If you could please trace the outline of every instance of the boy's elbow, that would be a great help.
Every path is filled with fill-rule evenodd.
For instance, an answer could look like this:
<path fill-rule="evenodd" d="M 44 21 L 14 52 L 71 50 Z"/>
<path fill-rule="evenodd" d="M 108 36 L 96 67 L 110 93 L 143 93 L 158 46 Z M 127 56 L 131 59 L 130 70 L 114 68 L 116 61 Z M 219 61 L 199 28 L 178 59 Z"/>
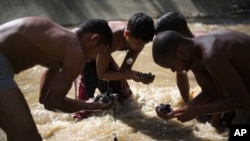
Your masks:
<path fill-rule="evenodd" d="M 46 110 L 53 111 L 53 110 L 52 106 L 48 104 L 44 104 L 44 107 Z"/>
<path fill-rule="evenodd" d="M 45 109 L 51 111 L 55 111 L 52 109 L 55 109 L 54 105 L 51 104 L 47 102 L 44 102 L 43 104 Z"/>
<path fill-rule="evenodd" d="M 45 109 L 51 111 L 57 111 L 57 109 L 61 109 L 59 107 L 60 103 L 59 105 L 58 102 L 54 101 L 55 102 L 49 102 L 48 100 L 46 101 L 45 101 L 41 104 L 43 104 Z"/>

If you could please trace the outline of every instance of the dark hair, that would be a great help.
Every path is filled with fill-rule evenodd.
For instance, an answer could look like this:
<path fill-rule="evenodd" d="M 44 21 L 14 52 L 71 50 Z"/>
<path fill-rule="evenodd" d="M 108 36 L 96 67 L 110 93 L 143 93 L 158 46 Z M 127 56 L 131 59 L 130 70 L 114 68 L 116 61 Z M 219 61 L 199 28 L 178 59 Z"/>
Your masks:
<path fill-rule="evenodd" d="M 172 30 L 180 33 L 188 37 L 193 37 L 193 35 L 189 29 L 187 23 L 187 22 L 183 16 L 184 15 L 178 14 L 180 13 L 171 12 L 167 12 L 167 13 L 160 17 L 157 21 L 155 25 L 155 33 L 157 34 L 163 31 L 170 30 Z"/>
<path fill-rule="evenodd" d="M 112 36 L 113 34 L 109 26 L 107 21 L 100 19 L 91 19 L 89 20 L 88 20 L 79 25 L 78 27 L 80 30 L 79 34 L 78 35 L 79 37 L 84 33 L 90 32 L 99 34 L 101 37 L 102 42 L 105 44 L 110 46 L 112 42 Z"/>
<path fill-rule="evenodd" d="M 152 41 L 152 40 L 154 36 L 154 22 L 152 18 L 146 14 L 142 13 L 136 13 L 129 18 L 127 26 L 127 30 L 129 30 L 132 36 L 137 39 L 140 39 L 146 42 Z"/>
<path fill-rule="evenodd" d="M 160 56 L 164 56 L 168 55 L 168 54 L 176 49 L 176 47 L 183 42 L 187 41 L 186 40 L 182 35 L 174 31 L 164 31 L 160 33 L 155 37 L 155 38 L 153 42 L 152 53 L 154 61 L 157 62 Z"/>

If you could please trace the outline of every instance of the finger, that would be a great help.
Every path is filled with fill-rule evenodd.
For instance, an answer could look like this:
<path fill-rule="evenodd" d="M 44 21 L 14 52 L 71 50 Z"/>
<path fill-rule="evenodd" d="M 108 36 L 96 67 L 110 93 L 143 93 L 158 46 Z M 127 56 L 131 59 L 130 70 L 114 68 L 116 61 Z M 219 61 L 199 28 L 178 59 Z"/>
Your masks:
<path fill-rule="evenodd" d="M 150 81 L 147 83 L 152 83 L 154 79 L 152 78 L 148 80 Z"/>
<path fill-rule="evenodd" d="M 163 119 L 166 120 L 168 120 L 174 118 L 174 113 L 171 113 L 165 114 L 160 111 L 158 110 L 160 109 L 156 109 L 156 112 L 157 116 L 158 116 Z"/>
<path fill-rule="evenodd" d="M 183 113 L 184 112 L 183 107 L 179 107 L 179 108 L 174 109 L 175 113 Z"/>
<path fill-rule="evenodd" d="M 145 83 L 148 84 L 152 82 L 152 77 L 145 77 Z"/>

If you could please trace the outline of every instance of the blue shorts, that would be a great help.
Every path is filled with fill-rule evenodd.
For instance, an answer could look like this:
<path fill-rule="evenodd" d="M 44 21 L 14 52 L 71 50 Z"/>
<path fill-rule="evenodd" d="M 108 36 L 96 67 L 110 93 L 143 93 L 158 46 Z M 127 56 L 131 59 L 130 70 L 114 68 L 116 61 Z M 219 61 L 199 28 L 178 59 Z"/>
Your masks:
<path fill-rule="evenodd" d="M 5 91 L 9 90 L 13 88 L 16 88 L 17 86 L 16 82 L 14 80 L 14 71 L 12 66 L 8 59 L 2 54 L 0 52 L 0 93 L 4 92 Z"/>

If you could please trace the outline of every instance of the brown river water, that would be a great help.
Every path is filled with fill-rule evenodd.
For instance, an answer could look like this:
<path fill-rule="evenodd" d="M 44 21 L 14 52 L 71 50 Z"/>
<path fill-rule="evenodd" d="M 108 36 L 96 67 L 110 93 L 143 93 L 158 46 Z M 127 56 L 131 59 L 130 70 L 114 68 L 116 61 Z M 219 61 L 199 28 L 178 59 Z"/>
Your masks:
<path fill-rule="evenodd" d="M 181 123 L 174 119 L 167 121 L 165 121 L 157 117 L 154 110 L 156 105 L 163 103 L 168 103 L 175 107 L 179 106 L 183 103 L 176 85 L 176 81 L 175 74 L 169 70 L 161 68 L 155 64 L 152 59 L 151 49 L 152 43 L 147 44 L 147 45 L 139 56 L 133 68 L 135 70 L 147 73 L 147 72 L 151 72 L 156 75 L 155 80 L 152 84 L 146 85 L 134 82 L 130 80 L 128 81 L 134 94 L 130 98 L 122 103 L 116 103 L 116 122 L 114 122 L 113 114 L 113 110 L 101 111 L 96 112 L 88 118 L 77 122 L 73 120 L 72 115 L 70 114 L 57 113 L 45 110 L 43 105 L 39 104 L 38 99 L 39 79 L 44 68 L 40 66 L 36 66 L 15 76 L 15 79 L 23 92 L 30 107 L 34 119 L 38 129 L 44 140 L 45 141 L 112 141 L 115 133 L 119 141 L 226 141 L 229 135 L 228 131 L 218 134 L 214 128 L 208 123 L 200 123 L 195 119 L 185 123 Z M 208 32 L 216 30 L 230 29 L 244 32 L 250 35 L 250 29 L 249 25 L 238 24 L 224 25 L 209 25 L 198 23 L 193 23 L 188 25 L 194 33 L 204 32 Z M 191 90 L 195 93 L 200 90 L 199 89 L 191 72 L 188 72 Z M 125 55 L 125 52 L 117 52 L 112 55 L 120 64 Z M 0 141 L 6 141 L 5 133 L 0 128 Z M 69 92 L 68 97 L 74 98 L 75 95 L 72 87 L 71 91 Z M 96 91 L 96 95 L 100 92 Z"/>

